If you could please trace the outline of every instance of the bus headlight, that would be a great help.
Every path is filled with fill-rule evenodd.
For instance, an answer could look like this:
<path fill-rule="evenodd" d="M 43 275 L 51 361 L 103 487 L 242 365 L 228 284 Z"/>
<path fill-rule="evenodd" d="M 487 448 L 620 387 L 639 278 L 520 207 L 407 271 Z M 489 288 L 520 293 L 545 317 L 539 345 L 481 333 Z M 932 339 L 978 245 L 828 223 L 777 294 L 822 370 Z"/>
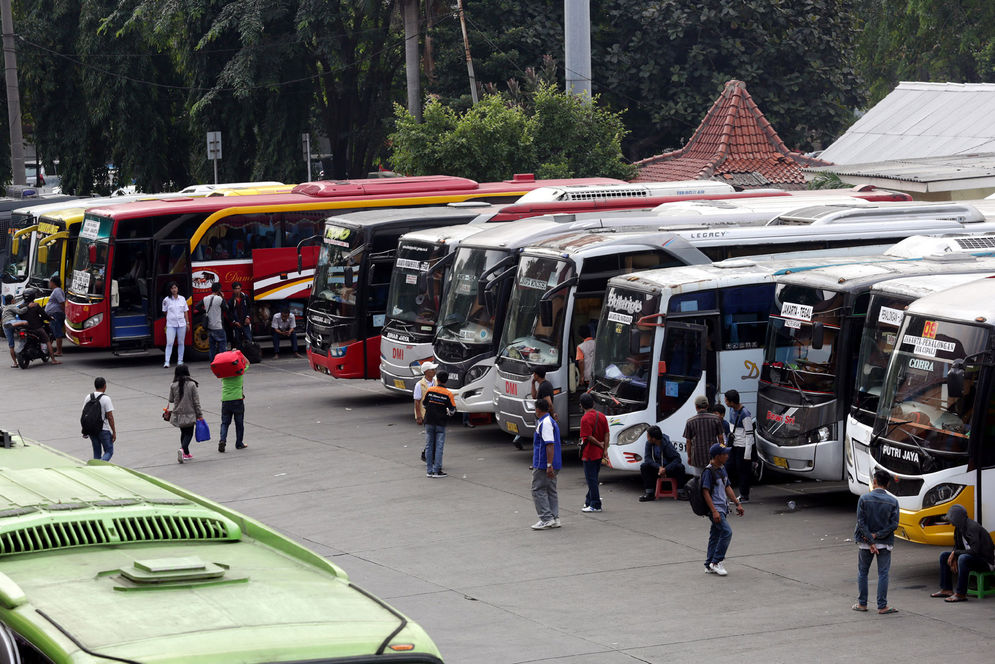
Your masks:
<path fill-rule="evenodd" d="M 617 440 L 619 445 L 627 445 L 635 442 L 651 425 L 644 423 L 640 423 L 622 430 L 618 435 Z"/>
<path fill-rule="evenodd" d="M 923 507 L 925 508 L 948 502 L 957 497 L 964 489 L 963 485 L 948 483 L 943 483 L 935 486 L 928 490 L 924 496 L 923 501 Z"/>
<path fill-rule="evenodd" d="M 808 434 L 808 440 L 809 444 L 815 444 L 827 442 L 836 438 L 836 428 L 834 424 L 820 427 Z"/>
<path fill-rule="evenodd" d="M 466 374 L 464 385 L 469 384 L 483 377 L 488 371 L 490 367 L 486 365 L 479 365 L 471 368 Z"/>
<path fill-rule="evenodd" d="M 330 349 L 329 353 L 330 357 L 337 358 L 341 358 L 346 356 L 347 347 L 343 346 L 341 347 L 335 347 Z"/>
<path fill-rule="evenodd" d="M 99 313 L 89 318 L 84 321 L 83 326 L 84 329 L 87 329 L 95 327 L 102 323 L 103 319 L 103 313 Z"/>
<path fill-rule="evenodd" d="M 854 461 L 853 444 L 851 436 L 846 436 L 845 440 L 844 449 L 847 466 L 854 467 Z"/>

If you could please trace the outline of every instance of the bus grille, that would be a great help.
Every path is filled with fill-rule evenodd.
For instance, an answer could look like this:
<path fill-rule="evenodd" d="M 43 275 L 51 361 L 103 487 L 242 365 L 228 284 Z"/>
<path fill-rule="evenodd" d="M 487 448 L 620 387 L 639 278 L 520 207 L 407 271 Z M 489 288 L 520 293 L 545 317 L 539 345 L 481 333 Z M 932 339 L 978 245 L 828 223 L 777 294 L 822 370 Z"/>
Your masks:
<path fill-rule="evenodd" d="M 225 519 L 188 516 L 158 515 L 148 515 L 102 519 L 51 521 L 37 525 L 26 525 L 0 532 L 0 556 L 81 547 L 125 543 L 202 540 L 239 540 L 241 534 L 237 525 Z"/>
<path fill-rule="evenodd" d="M 961 238 L 956 238 L 956 241 L 962 249 L 978 249 L 995 248 L 995 237 L 989 236 L 977 236 L 979 237 Z"/>

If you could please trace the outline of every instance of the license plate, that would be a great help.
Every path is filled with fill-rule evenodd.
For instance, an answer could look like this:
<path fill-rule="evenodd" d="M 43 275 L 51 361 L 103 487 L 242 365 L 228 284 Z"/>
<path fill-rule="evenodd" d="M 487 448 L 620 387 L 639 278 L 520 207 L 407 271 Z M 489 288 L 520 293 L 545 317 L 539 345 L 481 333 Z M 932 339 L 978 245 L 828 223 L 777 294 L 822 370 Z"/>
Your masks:
<path fill-rule="evenodd" d="M 399 389 L 405 389 L 405 384 L 403 380 L 399 379 L 394 379 L 393 382 L 395 387 Z"/>
<path fill-rule="evenodd" d="M 788 463 L 786 459 L 781 457 L 774 456 L 772 459 L 774 465 L 778 467 L 782 468 L 786 470 L 788 469 Z"/>
<path fill-rule="evenodd" d="M 509 432 L 516 434 L 518 434 L 519 430 L 517 424 L 512 422 L 506 422 L 506 426 Z"/>

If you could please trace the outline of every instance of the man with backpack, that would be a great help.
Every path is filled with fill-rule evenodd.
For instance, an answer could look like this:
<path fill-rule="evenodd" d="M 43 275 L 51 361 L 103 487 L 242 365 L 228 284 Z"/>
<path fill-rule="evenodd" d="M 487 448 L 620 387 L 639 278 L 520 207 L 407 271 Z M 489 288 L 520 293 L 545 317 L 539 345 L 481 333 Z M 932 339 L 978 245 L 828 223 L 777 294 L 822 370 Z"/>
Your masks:
<path fill-rule="evenodd" d="M 113 413 L 113 406 L 110 398 L 106 393 L 106 380 L 99 376 L 94 379 L 95 391 L 87 395 L 84 401 L 81 417 L 81 434 L 90 439 L 93 451 L 93 458 L 109 461 L 114 453 L 113 444 L 116 440 L 116 428 Z"/>
<path fill-rule="evenodd" d="M 730 502 L 735 504 L 737 514 L 743 517 L 744 509 L 729 485 L 729 478 L 724 466 L 729 456 L 729 448 L 717 443 L 709 449 L 710 463 L 703 469 L 700 481 L 700 489 L 697 480 L 689 484 L 689 491 L 699 492 L 711 518 L 711 524 L 706 556 L 705 567 L 706 573 L 724 576 L 728 574 L 723 563 L 732 535 L 732 530 L 727 520 Z M 692 507 L 696 513 L 701 513 L 695 503 L 698 499 L 696 495 L 692 500 Z"/>
<path fill-rule="evenodd" d="M 227 336 L 224 329 L 223 314 L 227 309 L 227 305 L 221 294 L 222 286 L 220 282 L 212 282 L 211 287 L 211 294 L 203 299 L 199 307 L 203 312 L 206 318 L 206 325 L 208 330 L 209 352 L 209 361 L 213 361 L 217 354 L 225 351 L 227 346 Z"/>

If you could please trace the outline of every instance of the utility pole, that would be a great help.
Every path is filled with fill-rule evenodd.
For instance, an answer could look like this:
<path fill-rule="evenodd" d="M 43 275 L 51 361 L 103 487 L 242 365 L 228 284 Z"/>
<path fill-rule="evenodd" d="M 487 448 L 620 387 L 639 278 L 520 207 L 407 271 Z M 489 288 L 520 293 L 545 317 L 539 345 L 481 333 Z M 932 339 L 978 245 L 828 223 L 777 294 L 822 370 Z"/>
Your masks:
<path fill-rule="evenodd" d="M 403 0 L 402 9 L 405 37 L 405 51 L 408 112 L 420 123 L 422 118 L 420 79 L 418 12 L 419 0 Z"/>
<path fill-rule="evenodd" d="M 24 162 L 24 148 L 21 124 L 22 120 L 20 107 L 16 57 L 11 6 L 11 0 L 0 0 L 0 13 L 2 17 L 3 45 L 7 99 L 9 132 L 13 185 L 26 185 L 26 176 Z"/>
<path fill-rule="evenodd" d="M 590 0 L 564 0 L 565 34 L 565 91 L 581 96 L 586 96 L 589 101 L 592 95 L 591 66 L 591 53 Z"/>
<path fill-rule="evenodd" d="M 462 0 L 457 0 L 457 4 L 461 27 L 465 53 L 470 85 L 471 97 L 473 104 L 477 103 L 478 99 L 475 76 L 473 68 L 463 5 Z"/>

